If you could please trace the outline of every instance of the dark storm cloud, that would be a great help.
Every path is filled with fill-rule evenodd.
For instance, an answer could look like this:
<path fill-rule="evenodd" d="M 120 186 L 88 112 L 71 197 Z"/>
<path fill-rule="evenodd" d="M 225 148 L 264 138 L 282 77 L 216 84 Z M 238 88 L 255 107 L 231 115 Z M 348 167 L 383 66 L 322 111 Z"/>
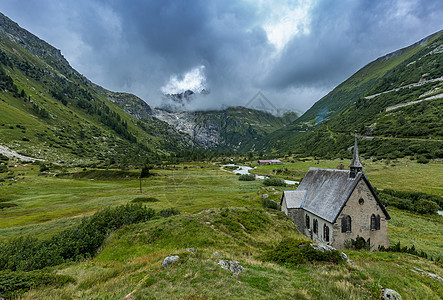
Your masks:
<path fill-rule="evenodd" d="M 443 11 L 438 1 L 320 1 L 312 12 L 310 34 L 293 38 L 287 45 L 278 61 L 273 67 L 264 83 L 273 88 L 284 89 L 290 87 L 334 87 L 365 65 L 378 57 L 413 43 L 426 36 L 443 28 Z"/>
<path fill-rule="evenodd" d="M 320 1 L 314 2 L 289 0 L 277 2 L 238 0 L 206 0 L 185 1 L 176 0 L 128 1 L 118 0 L 112 1 L 96 0 L 62 1 L 50 0 L 32 1 L 3 0 L 1 11 L 27 29 L 60 49 L 74 67 L 93 81 L 111 90 L 132 92 L 146 100 L 149 104 L 158 105 L 161 101 L 161 89 L 171 78 L 182 79 L 187 72 L 203 66 L 207 87 L 211 92 L 208 96 L 197 98 L 192 104 L 192 108 L 216 108 L 222 105 L 240 105 L 246 103 L 258 90 L 262 90 L 277 106 L 305 110 L 327 92 L 371 60 L 389 52 L 408 45 L 442 28 L 442 9 L 439 1 Z M 265 28 L 274 11 L 284 12 L 295 5 L 304 5 L 308 11 L 307 28 L 296 33 L 282 49 L 272 44 Z"/>

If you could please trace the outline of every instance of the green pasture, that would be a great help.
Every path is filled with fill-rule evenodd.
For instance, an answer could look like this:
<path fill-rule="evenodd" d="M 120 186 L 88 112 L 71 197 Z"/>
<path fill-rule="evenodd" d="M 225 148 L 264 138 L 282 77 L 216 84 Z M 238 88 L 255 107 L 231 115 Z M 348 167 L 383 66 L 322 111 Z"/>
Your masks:
<path fill-rule="evenodd" d="M 168 218 L 155 218 L 145 223 L 130 225 L 111 234 L 95 258 L 82 262 L 65 264 L 46 270 L 55 274 L 71 276 L 76 281 L 58 288 L 46 287 L 34 289 L 23 295 L 23 299 L 70 299 L 123 298 L 132 292 L 133 299 L 162 298 L 166 295 L 175 298 L 185 295 L 191 299 L 249 298 L 304 299 L 378 299 L 380 285 L 398 290 L 406 300 L 422 296 L 435 300 L 443 296 L 442 287 L 432 279 L 410 270 L 416 267 L 442 276 L 441 266 L 428 260 L 403 253 L 370 253 L 363 251 L 346 251 L 357 266 L 310 263 L 291 268 L 260 260 L 260 255 L 287 237 L 306 239 L 295 230 L 295 226 L 282 213 L 261 209 L 261 194 L 268 193 L 271 199 L 278 200 L 282 190 L 292 187 L 265 187 L 261 180 L 239 181 L 237 176 L 212 163 L 191 163 L 152 170 L 153 175 L 142 180 L 142 193 L 139 186 L 138 170 L 125 171 L 68 169 L 65 175 L 59 170 L 52 170 L 46 175 L 40 175 L 38 167 L 32 165 L 13 167 L 15 181 L 7 179 L 0 188 L 0 202 L 14 203 L 18 206 L 0 210 L 0 241 L 28 234 L 44 239 L 68 227 L 78 225 L 82 217 L 91 215 L 102 208 L 128 203 L 137 198 L 153 197 L 160 201 L 145 203 L 156 210 L 175 208 L 180 210 L 181 215 Z M 442 231 L 443 223 L 441 216 L 423 216 L 389 207 L 388 210 L 392 218 L 388 227 L 388 235 L 392 244 L 400 241 L 402 246 L 414 246 L 434 257 L 443 255 Z M 413 162 L 388 164 L 381 162 L 372 162 L 365 165 L 367 176 L 376 187 L 404 190 L 424 191 L 438 190 L 441 164 L 418 165 Z M 346 161 L 311 161 L 288 163 L 283 166 L 302 174 L 311 166 L 333 168 Z M 219 258 L 238 260 L 247 269 L 237 277 L 216 265 Z M 184 260 L 167 268 L 160 267 L 163 257 L 177 253 Z M 257 173 L 271 172 L 276 165 L 256 168 Z M 189 253 L 185 248 L 197 248 L 197 253 Z M 392 175 L 391 170 L 395 170 L 404 177 Z M 217 250 L 221 256 L 212 255 Z M 393 187 L 394 182 L 402 188 Z M 1 173 L 3 179 L 7 174 Z"/>
<path fill-rule="evenodd" d="M 387 188 L 400 191 L 421 192 L 443 196 L 443 163 L 432 161 L 427 164 L 421 164 L 408 159 L 399 159 L 394 161 L 384 160 L 379 161 L 367 160 L 363 160 L 364 167 L 363 170 L 373 186 L 379 189 L 383 189 Z M 331 160 L 315 160 L 311 159 L 299 160 L 287 160 L 281 165 L 258 166 L 250 172 L 257 174 L 273 176 L 274 175 L 293 180 L 301 180 L 309 169 L 310 167 L 327 168 L 336 169 L 339 165 L 343 165 L 345 170 L 349 168 L 350 160 L 339 159 Z M 280 168 L 286 168 L 290 171 L 290 175 L 280 175 L 273 171 Z"/>
<path fill-rule="evenodd" d="M 237 176 L 225 171 L 214 165 L 191 165 L 182 166 L 169 170 L 153 170 L 153 176 L 142 179 L 142 193 L 140 193 L 140 180 L 131 176 L 126 177 L 95 180 L 90 174 L 87 178 L 75 179 L 71 176 L 57 177 L 53 174 L 38 176 L 37 167 L 29 168 L 18 168 L 21 175 L 16 177 L 17 181 L 6 181 L 0 188 L 0 200 L 18 204 L 16 208 L 0 210 L 0 239 L 8 238 L 20 234 L 30 234 L 40 236 L 45 236 L 79 222 L 81 217 L 90 215 L 102 208 L 127 203 L 138 197 L 156 197 L 159 201 L 148 205 L 156 210 L 174 207 L 184 213 L 194 213 L 210 208 L 236 206 L 260 206 L 261 202 L 256 198 L 257 190 L 260 185 L 260 181 L 246 182 L 239 182 Z M 131 171 L 136 177 L 139 170 Z M 73 168 L 72 172 L 82 172 Z M 101 172 L 97 171 L 98 178 Z"/>

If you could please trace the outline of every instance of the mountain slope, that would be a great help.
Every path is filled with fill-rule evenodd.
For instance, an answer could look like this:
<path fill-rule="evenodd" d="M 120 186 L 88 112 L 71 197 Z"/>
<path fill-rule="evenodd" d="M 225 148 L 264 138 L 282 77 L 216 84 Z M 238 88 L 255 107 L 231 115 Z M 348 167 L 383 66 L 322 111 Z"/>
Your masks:
<path fill-rule="evenodd" d="M 140 160 L 144 157 L 198 147 L 188 136 L 179 133 L 165 123 L 152 117 L 150 107 L 142 100 L 131 94 L 111 92 L 92 83 L 72 68 L 58 50 L 20 27 L 0 13 L 0 143 L 26 155 L 61 163 L 112 163 L 118 161 Z"/>
<path fill-rule="evenodd" d="M 297 117 L 295 114 L 287 114 L 281 117 L 275 116 L 269 113 L 243 107 L 230 107 L 226 109 L 218 111 L 205 111 L 183 112 L 172 113 L 162 110 L 154 110 L 154 115 L 158 118 L 168 123 L 178 130 L 187 133 L 195 141 L 204 148 L 222 151 L 235 151 L 244 152 L 255 149 L 255 144 L 262 138 L 268 134 L 285 126 Z"/>
<path fill-rule="evenodd" d="M 279 130 L 271 135 L 259 146 L 265 149 L 279 152 L 288 151 L 321 156 L 348 156 L 347 148 L 352 145 L 350 134 L 355 130 L 365 138 L 362 142 L 362 155 L 384 158 L 393 158 L 407 156 L 425 156 L 429 158 L 443 158 L 442 147 L 443 133 L 442 102 L 443 50 L 443 32 L 440 31 L 408 47 L 382 57 L 368 64 L 316 103 L 304 114 L 291 125 Z"/>

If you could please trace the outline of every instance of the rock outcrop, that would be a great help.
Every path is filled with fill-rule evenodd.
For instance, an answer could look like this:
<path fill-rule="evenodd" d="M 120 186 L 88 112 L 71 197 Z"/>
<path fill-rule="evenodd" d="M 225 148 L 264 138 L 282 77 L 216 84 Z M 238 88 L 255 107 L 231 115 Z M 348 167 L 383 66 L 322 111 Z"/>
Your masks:
<path fill-rule="evenodd" d="M 218 260 L 218 263 L 221 267 L 222 268 L 231 272 L 232 274 L 237 275 L 241 273 L 244 269 L 239 263 L 240 262 L 229 260 Z"/>
<path fill-rule="evenodd" d="M 175 262 L 179 260 L 181 258 L 178 256 L 169 256 L 165 258 L 162 263 L 162 267 L 166 267 Z"/>

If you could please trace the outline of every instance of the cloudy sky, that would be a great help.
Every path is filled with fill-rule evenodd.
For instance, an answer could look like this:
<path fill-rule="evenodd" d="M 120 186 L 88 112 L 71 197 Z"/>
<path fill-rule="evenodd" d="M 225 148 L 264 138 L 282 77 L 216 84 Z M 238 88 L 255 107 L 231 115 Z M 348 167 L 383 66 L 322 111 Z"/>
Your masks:
<path fill-rule="evenodd" d="M 196 91 L 204 89 L 210 91 L 208 95 L 197 97 L 188 106 L 193 109 L 219 108 L 225 105 L 244 105 L 260 90 L 278 107 L 303 111 L 363 66 L 380 56 L 409 45 L 443 28 L 443 7 L 440 0 L 342 0 L 338 1 L 276 0 L 87 0 L 66 1 L 62 0 L 1 0 L 0 11 L 21 26 L 60 49 L 73 67 L 94 82 L 110 90 L 134 93 L 153 106 L 161 106 L 163 93 L 180 92 L 190 88 Z"/>

